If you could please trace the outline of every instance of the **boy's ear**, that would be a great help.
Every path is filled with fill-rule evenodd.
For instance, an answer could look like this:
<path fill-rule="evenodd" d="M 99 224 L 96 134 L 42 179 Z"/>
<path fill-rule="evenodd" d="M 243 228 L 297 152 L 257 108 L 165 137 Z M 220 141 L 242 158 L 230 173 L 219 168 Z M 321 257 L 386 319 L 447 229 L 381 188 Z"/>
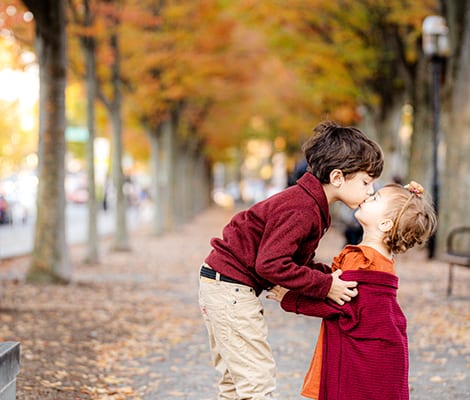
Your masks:
<path fill-rule="evenodd" d="M 330 173 L 329 177 L 330 179 L 330 185 L 331 183 L 334 187 L 339 188 L 344 182 L 344 176 L 341 170 L 339 169 L 333 169 Z"/>
<path fill-rule="evenodd" d="M 379 230 L 382 232 L 387 232 L 391 230 L 393 226 L 393 221 L 389 218 L 382 220 L 379 225 Z"/>

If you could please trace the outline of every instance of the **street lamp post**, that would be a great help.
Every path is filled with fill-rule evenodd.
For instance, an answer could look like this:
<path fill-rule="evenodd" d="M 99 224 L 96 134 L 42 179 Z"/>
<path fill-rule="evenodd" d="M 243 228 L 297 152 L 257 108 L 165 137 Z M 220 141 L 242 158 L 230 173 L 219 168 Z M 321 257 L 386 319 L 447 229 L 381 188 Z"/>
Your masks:
<path fill-rule="evenodd" d="M 432 69 L 432 117 L 433 144 L 432 163 L 432 193 L 436 216 L 439 211 L 439 190 L 440 186 L 439 175 L 439 161 L 438 157 L 440 122 L 440 87 L 443 62 L 445 58 L 449 56 L 450 50 L 447 25 L 445 19 L 440 16 L 429 16 L 424 19 L 422 27 L 423 33 L 423 53 L 430 58 Z M 435 234 L 429 239 L 428 257 L 433 258 L 435 254 L 436 242 Z"/>

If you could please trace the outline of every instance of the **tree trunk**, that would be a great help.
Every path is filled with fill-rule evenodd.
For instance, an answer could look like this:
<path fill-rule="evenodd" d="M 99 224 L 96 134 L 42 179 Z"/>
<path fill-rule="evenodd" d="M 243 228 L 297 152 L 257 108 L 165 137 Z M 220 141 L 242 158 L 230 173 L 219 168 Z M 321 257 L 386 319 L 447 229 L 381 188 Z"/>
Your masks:
<path fill-rule="evenodd" d="M 127 212 L 127 207 L 124 189 L 124 176 L 122 168 L 122 157 L 123 153 L 122 136 L 122 129 L 121 104 L 122 102 L 120 74 L 120 53 L 117 33 L 111 36 L 111 47 L 114 52 L 114 60 L 112 72 L 112 83 L 114 96 L 110 111 L 111 111 L 112 135 L 112 174 L 116 197 L 115 218 L 116 216 L 115 225 L 114 241 L 113 248 L 117 251 L 130 251 L 128 235 L 127 220 L 126 210 Z"/>
<path fill-rule="evenodd" d="M 192 184 L 194 196 L 193 197 L 193 210 L 196 215 L 208 207 L 211 201 L 210 191 L 211 193 L 211 177 L 209 164 L 202 150 L 203 146 L 200 141 L 198 148 L 195 152 L 193 184 Z"/>
<path fill-rule="evenodd" d="M 164 231 L 162 205 L 162 172 L 161 151 L 160 136 L 158 132 L 147 129 L 151 150 L 151 156 L 150 160 L 151 168 L 151 195 L 153 206 L 153 217 L 152 221 L 153 233 L 156 237 L 162 235 Z"/>
<path fill-rule="evenodd" d="M 31 281 L 60 282 L 69 282 L 71 275 L 71 268 L 66 241 L 65 218 L 65 191 L 64 187 L 65 165 L 65 98 L 66 76 L 66 36 L 65 5 L 63 0 L 44 0 L 40 2 L 29 0 L 23 2 L 34 15 L 36 23 L 36 48 L 40 74 L 39 119 L 39 177 L 37 201 L 37 214 L 34 243 L 31 264 L 26 278 Z"/>
<path fill-rule="evenodd" d="M 432 145 L 433 141 L 432 130 L 432 123 L 431 100 L 430 95 L 431 79 L 429 67 L 429 61 L 423 56 L 418 62 L 413 94 L 413 131 L 411 141 L 408 178 L 418 181 L 425 187 L 427 191 L 431 192 L 432 182 Z"/>
<path fill-rule="evenodd" d="M 442 176 L 441 200 L 439 219 L 438 252 L 442 252 L 445 247 L 445 240 L 447 235 L 452 228 L 462 225 L 470 225 L 470 205 L 468 200 L 470 196 L 470 61 L 470 0 L 465 0 L 454 1 L 442 1 L 450 31 L 450 39 L 453 50 L 452 55 L 448 62 L 446 85 L 444 91 L 443 124 L 442 128 L 444 139 L 445 156 L 444 169 Z"/>
<path fill-rule="evenodd" d="M 115 251 L 130 251 L 127 221 L 127 206 L 124 191 L 124 176 L 122 168 L 122 157 L 123 153 L 122 134 L 122 104 L 121 81 L 121 61 L 118 32 L 119 18 L 115 16 L 110 16 L 110 31 L 109 44 L 113 57 L 110 74 L 110 80 L 109 84 L 112 89 L 112 95 L 109 99 L 105 94 L 103 88 L 97 86 L 98 98 L 102 101 L 108 112 L 111 123 L 112 134 L 111 155 L 111 168 L 112 184 L 115 194 L 115 227 L 113 244 L 112 246 Z"/>
<path fill-rule="evenodd" d="M 93 38 L 84 38 L 82 41 L 86 63 L 87 108 L 87 123 L 89 136 L 86 149 L 87 163 L 88 191 L 88 226 L 87 249 L 85 262 L 92 264 L 99 262 L 99 256 L 98 245 L 99 241 L 97 223 L 97 208 L 96 193 L 95 170 L 94 156 L 95 150 L 94 144 L 95 136 L 95 101 L 97 89 L 96 74 L 95 42 Z M 92 18 L 90 12 L 89 0 L 84 0 L 85 12 L 85 24 L 92 27 Z"/>
<path fill-rule="evenodd" d="M 191 177 L 191 165 L 189 144 L 187 142 L 181 143 L 181 138 L 176 147 L 176 158 L 178 161 L 175 165 L 175 174 L 177 178 L 175 181 L 175 186 L 176 194 L 175 198 L 174 219 L 177 225 L 182 225 L 190 219 L 190 201 L 189 196 Z"/>
<path fill-rule="evenodd" d="M 187 139 L 186 152 L 186 161 L 184 173 L 186 178 L 186 182 L 183 188 L 182 196 L 184 200 L 184 207 L 183 212 L 184 220 L 187 221 L 191 220 L 200 210 L 200 205 L 201 191 L 204 190 L 204 185 L 198 179 L 199 157 L 200 145 L 199 147 L 200 140 L 194 135 L 193 135 Z"/>
<path fill-rule="evenodd" d="M 173 122 L 171 118 L 166 118 L 161 124 L 162 140 L 163 144 L 164 168 L 164 188 L 163 192 L 164 196 L 163 203 L 164 207 L 163 207 L 165 218 L 164 226 L 166 231 L 172 231 L 174 227 L 175 203 L 176 198 L 175 193 L 175 164 L 174 160 L 175 156 L 175 132 Z"/>
<path fill-rule="evenodd" d="M 120 112 L 117 108 L 114 108 L 111 115 L 112 121 L 112 134 L 113 138 L 112 145 L 112 174 L 116 200 L 115 207 L 115 228 L 113 249 L 117 251 L 130 251 L 128 236 L 127 221 L 127 217 L 126 213 L 127 209 L 127 200 L 124 191 L 124 176 L 122 168 L 122 156 L 123 152 L 122 137 L 122 124 Z"/>
<path fill-rule="evenodd" d="M 400 151 L 399 136 L 403 106 L 405 102 L 402 95 L 397 92 L 394 98 L 390 103 L 386 110 L 374 119 L 374 123 L 377 134 L 377 139 L 381 145 L 384 155 L 385 162 L 381 180 L 384 183 L 389 183 L 398 176 L 403 179 L 404 172 L 404 162 Z"/>

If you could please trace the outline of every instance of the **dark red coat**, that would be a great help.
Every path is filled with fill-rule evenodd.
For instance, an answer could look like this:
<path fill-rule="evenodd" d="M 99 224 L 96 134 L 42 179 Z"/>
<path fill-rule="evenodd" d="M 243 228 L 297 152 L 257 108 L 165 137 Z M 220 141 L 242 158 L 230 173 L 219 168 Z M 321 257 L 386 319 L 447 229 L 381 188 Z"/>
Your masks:
<path fill-rule="evenodd" d="M 323 272 L 331 272 L 330 268 L 324 264 L 314 262 L 315 251 L 321 238 L 330 225 L 330 219 L 328 202 L 321 183 L 310 173 L 306 173 L 295 185 L 258 203 L 234 216 L 224 229 L 222 238 L 214 238 L 211 242 L 213 249 L 205 261 L 215 270 L 222 274 L 242 282 L 254 288 L 258 296 L 264 290 L 277 284 L 293 290 L 297 290 L 314 297 L 325 298 L 331 286 L 332 276 Z"/>
<path fill-rule="evenodd" d="M 409 400 L 408 377 L 408 344 L 406 330 L 406 319 L 397 301 L 398 277 L 388 273 L 373 271 L 345 271 L 340 277 L 345 280 L 358 281 L 359 295 L 344 306 L 340 306 L 328 300 L 324 301 L 315 300 L 291 291 L 285 295 L 281 305 L 284 310 L 324 318 L 325 324 L 320 391 L 319 400 Z"/>

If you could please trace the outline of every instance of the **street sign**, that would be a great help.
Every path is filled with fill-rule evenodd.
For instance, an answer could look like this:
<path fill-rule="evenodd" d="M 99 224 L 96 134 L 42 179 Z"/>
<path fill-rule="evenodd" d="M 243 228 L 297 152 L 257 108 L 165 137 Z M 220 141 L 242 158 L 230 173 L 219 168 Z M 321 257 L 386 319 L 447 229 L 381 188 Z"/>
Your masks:
<path fill-rule="evenodd" d="M 89 134 L 87 129 L 83 127 L 67 127 L 65 131 L 66 140 L 69 142 L 78 142 L 83 143 L 88 141 Z"/>

